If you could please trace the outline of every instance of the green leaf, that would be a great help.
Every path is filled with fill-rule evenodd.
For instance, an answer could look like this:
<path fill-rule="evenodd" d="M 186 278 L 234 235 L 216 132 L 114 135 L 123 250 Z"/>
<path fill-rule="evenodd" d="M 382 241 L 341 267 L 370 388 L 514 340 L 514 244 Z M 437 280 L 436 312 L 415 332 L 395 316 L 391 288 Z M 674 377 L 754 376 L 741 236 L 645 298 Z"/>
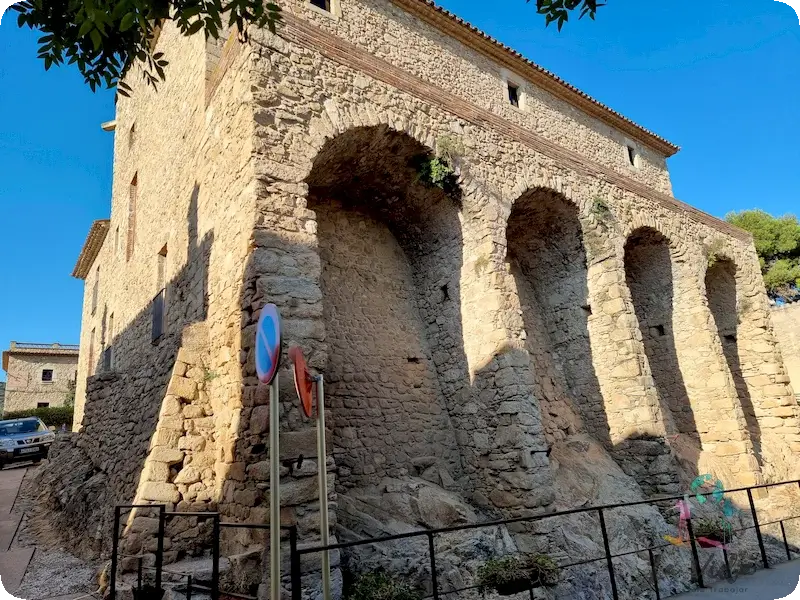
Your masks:
<path fill-rule="evenodd" d="M 131 12 L 126 14 L 122 19 L 120 25 L 120 31 L 124 32 L 130 29 L 134 25 L 136 18 L 136 13 Z"/>
<path fill-rule="evenodd" d="M 185 33 L 188 36 L 193 35 L 200 31 L 205 23 L 201 20 L 198 20 L 191 24 Z"/>
<path fill-rule="evenodd" d="M 102 45 L 102 38 L 100 33 L 97 29 L 93 29 L 90 33 L 90 37 L 93 43 L 93 46 L 95 51 L 99 50 Z"/>
<path fill-rule="evenodd" d="M 78 37 L 83 37 L 87 35 L 93 28 L 93 23 L 89 20 L 87 20 L 82 23 L 78 33 Z"/>

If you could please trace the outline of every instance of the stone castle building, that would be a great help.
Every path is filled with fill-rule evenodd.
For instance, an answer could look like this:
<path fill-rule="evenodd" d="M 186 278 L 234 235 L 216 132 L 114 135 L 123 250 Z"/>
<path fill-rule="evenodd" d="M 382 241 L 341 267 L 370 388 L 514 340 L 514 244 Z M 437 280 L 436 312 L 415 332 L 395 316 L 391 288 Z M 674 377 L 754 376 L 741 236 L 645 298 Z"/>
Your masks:
<path fill-rule="evenodd" d="M 73 400 L 78 368 L 79 347 L 75 345 L 24 343 L 12 341 L 9 348 L 2 353 L 2 367 L 7 376 L 3 409 L 4 413 L 38 408 L 63 406 Z"/>
<path fill-rule="evenodd" d="M 95 222 L 74 272 L 86 284 L 76 405 L 77 434 L 59 448 L 46 481 L 64 492 L 49 502 L 63 528 L 97 522 L 96 543 L 79 542 L 87 553 L 107 544 L 110 507 L 121 502 L 167 503 L 181 511 L 218 509 L 230 520 L 264 523 L 268 518 L 268 389 L 254 375 L 254 329 L 262 305 L 273 301 L 282 313 L 285 346 L 298 345 L 329 384 L 331 503 L 338 534 L 366 535 L 396 524 L 436 526 L 468 518 L 527 515 L 538 511 L 680 491 L 699 472 L 713 472 L 729 486 L 788 479 L 800 450 L 798 409 L 775 338 L 751 236 L 674 198 L 666 162 L 679 149 L 450 14 L 423 0 L 287 0 L 277 35 L 253 29 L 244 44 L 235 33 L 209 43 L 165 27 L 156 44 L 170 62 L 167 80 L 155 91 L 131 75 L 132 98 L 117 101 L 111 220 Z M 282 518 L 309 541 L 318 535 L 313 424 L 302 418 L 285 361 L 282 380 Z M 457 181 L 443 190 L 419 175 L 434 155 L 449 159 Z M 179 559 L 203 528 L 171 528 L 168 558 Z M 145 518 L 126 531 L 130 552 L 152 552 Z M 240 530 L 224 541 L 229 552 L 251 547 L 255 540 Z"/>

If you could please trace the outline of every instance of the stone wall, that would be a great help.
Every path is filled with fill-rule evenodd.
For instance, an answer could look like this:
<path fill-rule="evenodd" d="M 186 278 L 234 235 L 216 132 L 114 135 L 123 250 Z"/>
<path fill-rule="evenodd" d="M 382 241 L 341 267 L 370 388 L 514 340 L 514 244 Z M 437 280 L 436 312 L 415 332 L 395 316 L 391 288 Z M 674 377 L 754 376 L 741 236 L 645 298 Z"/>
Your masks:
<path fill-rule="evenodd" d="M 792 382 L 795 393 L 800 393 L 800 304 L 794 304 L 779 308 L 771 310 L 771 318 L 775 327 L 775 334 L 781 351 L 788 375 Z"/>
<path fill-rule="evenodd" d="M 459 508 L 450 520 L 531 515 L 559 505 L 554 480 L 578 477 L 550 458 L 591 451 L 624 485 L 627 499 L 672 490 L 699 472 L 714 472 L 729 485 L 790 477 L 800 440 L 797 410 L 774 339 L 755 250 L 749 236 L 671 199 L 664 155 L 642 144 L 637 165 L 626 164 L 626 136 L 524 81 L 521 109 L 506 104 L 503 66 L 384 0 L 352 1 L 330 16 L 301 2 L 290 2 L 278 35 L 252 30 L 247 47 L 231 39 L 209 51 L 202 40 L 181 38 L 168 27 L 158 40 L 173 75 L 157 92 L 141 87 L 118 107 L 111 231 L 98 257 L 101 312 L 84 311 L 79 382 L 89 381 L 77 442 L 106 490 L 107 506 L 134 498 L 176 506 L 216 505 L 226 520 L 268 523 L 270 460 L 281 460 L 282 525 L 297 525 L 304 544 L 319 538 L 315 474 L 320 467 L 332 472 L 329 503 L 338 533 L 361 530 L 364 502 L 407 527 L 432 523 L 428 509 L 409 523 L 401 507 L 415 505 L 421 489 Z M 269 301 L 280 307 L 285 348 L 301 345 L 313 370 L 329 380 L 331 456 L 316 457 L 313 428 L 297 406 L 287 360 L 280 372 L 282 456 L 268 457 L 270 391 L 256 379 L 254 335 L 261 308 Z M 456 185 L 446 191 L 421 181 L 418 166 L 443 148 L 446 138 L 463 147 L 454 158 Z M 166 335 L 152 340 L 152 299 L 160 289 L 157 265 L 167 245 Z M 114 371 L 87 378 L 91 330 L 101 348 L 114 347 Z M 222 541 L 227 554 L 264 547 L 260 535 L 237 530 Z M 136 243 L 128 260 L 124 242 L 134 180 L 137 211 Z M 514 542 L 526 549 L 565 540 L 517 528 Z M 172 559 L 190 550 L 187 540 L 204 533 L 191 525 L 171 536 Z M 737 311 L 736 365 L 727 342 L 733 305 Z M 732 276 L 708 270 L 719 259 L 736 266 Z M 90 490 L 76 484 L 75 502 L 92 503 Z M 604 502 L 610 496 L 588 491 L 583 503 Z M 149 552 L 145 536 L 133 537 L 132 547 Z M 148 523 L 131 522 L 130 534 L 146 533 Z M 664 529 L 657 514 L 648 514 L 654 532 Z"/>
<path fill-rule="evenodd" d="M 41 403 L 53 407 L 63 406 L 71 395 L 76 379 L 77 359 L 76 355 L 53 355 L 10 353 L 8 359 L 7 380 L 4 409 L 5 412 L 34 409 Z M 42 381 L 44 370 L 52 370 L 52 381 Z"/>

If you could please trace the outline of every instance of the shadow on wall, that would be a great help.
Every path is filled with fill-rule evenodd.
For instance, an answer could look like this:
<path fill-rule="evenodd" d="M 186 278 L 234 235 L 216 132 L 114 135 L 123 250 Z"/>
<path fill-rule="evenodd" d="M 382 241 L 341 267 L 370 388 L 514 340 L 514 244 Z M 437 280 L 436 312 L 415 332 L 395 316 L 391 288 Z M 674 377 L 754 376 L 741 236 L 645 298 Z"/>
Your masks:
<path fill-rule="evenodd" d="M 309 179 L 308 207 L 316 216 L 316 239 L 266 228 L 255 230 L 255 249 L 247 265 L 242 302 L 242 350 L 248 353 L 242 369 L 243 405 L 233 459 L 244 464 L 245 479 L 226 482 L 221 510 L 249 520 L 269 507 L 268 418 L 269 390 L 255 379 L 253 333 L 263 303 L 274 302 L 282 315 L 284 350 L 295 344 L 302 347 L 312 370 L 325 373 L 330 451 L 335 457 L 336 471 L 330 478 L 332 493 L 379 485 L 384 478 L 420 477 L 447 489 L 461 488 L 465 476 L 462 457 L 447 403 L 458 404 L 469 379 L 461 329 L 461 230 L 457 200 L 418 179 L 416 165 L 430 153 L 410 137 L 382 127 L 356 129 L 332 140 L 320 151 Z M 298 409 L 295 391 L 285 369 L 281 381 L 281 442 L 283 517 L 286 523 L 297 524 L 301 540 L 319 536 L 315 433 Z M 229 538 L 231 549 L 260 541 L 244 535 Z"/>
<path fill-rule="evenodd" d="M 188 237 L 187 262 L 166 285 L 163 294 L 154 287 L 154 300 L 111 340 L 103 341 L 102 348 L 112 345 L 114 358 L 113 371 L 104 369 L 103 351 L 93 358 L 95 375 L 88 378 L 83 428 L 54 447 L 49 462 L 39 475 L 41 490 L 39 512 L 33 519 L 46 517 L 51 531 L 62 531 L 64 545 L 81 556 L 95 556 L 110 549 L 114 505 L 133 502 L 157 424 L 177 352 L 183 342 L 184 329 L 189 325 L 205 321 L 208 309 L 208 267 L 214 236 L 212 231 L 198 240 L 198 201 L 199 187 L 195 187 L 188 203 L 187 218 Z M 147 247 L 138 246 L 130 261 L 152 265 L 152 281 L 157 282 L 158 255 L 146 256 Z M 84 535 L 88 524 L 92 524 L 92 535 Z M 173 469 L 167 476 L 173 479 L 179 474 Z"/>
<path fill-rule="evenodd" d="M 716 259 L 708 268 L 705 279 L 706 292 L 710 309 L 716 325 L 726 361 L 735 386 L 736 392 L 742 407 L 745 420 L 758 464 L 762 465 L 761 432 L 748 386 L 743 373 L 738 344 L 738 302 L 736 278 L 737 266 L 729 259 Z"/>
<path fill-rule="evenodd" d="M 669 240 L 656 230 L 645 227 L 635 230 L 629 237 L 625 246 L 625 268 L 627 285 L 630 291 L 643 342 L 645 352 L 658 396 L 662 417 L 669 442 L 664 442 L 664 453 L 652 457 L 652 464 L 646 466 L 667 485 L 677 484 L 675 468 L 667 459 L 670 447 L 675 450 L 685 474 L 684 478 L 690 481 L 696 476 L 701 444 L 695 416 L 681 370 L 676 347 L 674 327 L 675 323 L 674 307 L 676 303 L 673 267 Z"/>
<path fill-rule="evenodd" d="M 528 361 L 526 352 L 502 348 L 470 379 L 462 331 L 462 233 L 459 196 L 419 180 L 418 167 L 432 153 L 409 136 L 383 127 L 355 128 L 327 142 L 318 155 L 308 179 L 308 218 L 316 228 L 293 232 L 270 227 L 257 230 L 243 289 L 242 349 L 248 353 L 242 371 L 245 387 L 233 461 L 244 463 L 240 480 L 226 480 L 221 510 L 244 520 L 268 518 L 268 390 L 254 378 L 253 330 L 264 302 L 275 302 L 282 314 L 285 349 L 294 343 L 302 346 L 312 369 L 325 374 L 329 422 L 331 502 L 340 501 L 334 524 L 346 514 L 347 522 L 335 530 L 344 535 L 369 535 L 394 528 L 439 527 L 461 523 L 475 515 L 469 503 L 493 513 L 499 508 L 520 511 L 546 504 L 549 490 L 541 489 L 527 473 L 548 467 L 544 452 L 516 423 L 518 413 L 533 411 L 532 403 L 507 402 L 500 411 L 503 387 L 524 394 L 520 374 Z M 282 525 L 297 524 L 301 541 L 318 540 L 317 471 L 321 460 L 315 456 L 314 433 L 297 408 L 296 394 L 284 368 L 281 383 Z M 265 540 L 242 532 L 228 537 L 223 549 L 237 552 Z M 445 510 L 433 500 L 447 496 L 463 509 Z M 262 224 L 275 216 L 277 199 L 270 198 Z M 537 414 L 526 421 L 531 428 L 542 428 Z M 253 590 L 258 582 L 250 580 L 240 591 Z M 436 497 L 415 498 L 418 491 Z"/>
<path fill-rule="evenodd" d="M 611 444 L 608 421 L 602 394 L 593 363 L 589 329 L 589 318 L 592 312 L 589 300 L 587 260 L 577 206 L 558 193 L 543 188 L 527 192 L 515 201 L 508 223 L 507 232 L 508 259 L 520 302 L 526 337 L 525 344 L 533 363 L 536 397 L 541 399 L 545 421 L 554 424 L 547 432 L 557 441 L 578 431 L 581 419 L 589 432 L 607 448 Z"/>

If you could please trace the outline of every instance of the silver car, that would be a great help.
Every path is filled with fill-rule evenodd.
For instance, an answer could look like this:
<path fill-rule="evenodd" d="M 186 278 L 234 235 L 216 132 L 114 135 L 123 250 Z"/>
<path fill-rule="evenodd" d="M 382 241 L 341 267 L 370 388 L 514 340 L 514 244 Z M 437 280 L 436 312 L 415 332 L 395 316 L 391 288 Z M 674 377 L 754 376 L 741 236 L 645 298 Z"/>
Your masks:
<path fill-rule="evenodd" d="M 47 457 L 51 444 L 55 441 L 55 436 L 38 417 L 29 417 L 25 418 L 0 421 L 0 468 L 6 464 L 19 461 L 31 461 L 38 462 Z"/>

